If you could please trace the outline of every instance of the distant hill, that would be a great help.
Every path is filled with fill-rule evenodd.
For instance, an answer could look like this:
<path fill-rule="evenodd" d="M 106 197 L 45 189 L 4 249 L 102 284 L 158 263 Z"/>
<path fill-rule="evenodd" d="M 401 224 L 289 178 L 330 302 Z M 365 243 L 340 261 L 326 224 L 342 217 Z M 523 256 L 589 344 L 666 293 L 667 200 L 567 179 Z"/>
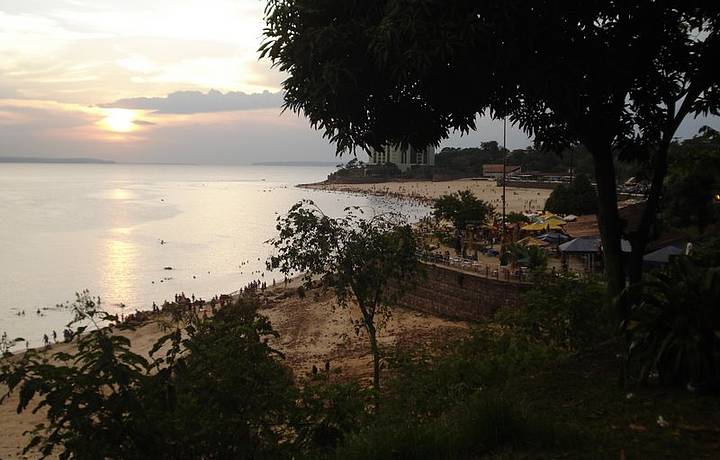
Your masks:
<path fill-rule="evenodd" d="M 4 157 L 0 156 L 0 163 L 41 163 L 64 164 L 114 164 L 114 161 L 91 158 L 54 158 L 32 157 L 14 157 L 6 156 Z"/>
<path fill-rule="evenodd" d="M 257 166 L 335 166 L 339 163 L 335 162 L 313 161 L 279 161 L 277 162 L 260 162 L 252 163 L 252 165 Z"/>

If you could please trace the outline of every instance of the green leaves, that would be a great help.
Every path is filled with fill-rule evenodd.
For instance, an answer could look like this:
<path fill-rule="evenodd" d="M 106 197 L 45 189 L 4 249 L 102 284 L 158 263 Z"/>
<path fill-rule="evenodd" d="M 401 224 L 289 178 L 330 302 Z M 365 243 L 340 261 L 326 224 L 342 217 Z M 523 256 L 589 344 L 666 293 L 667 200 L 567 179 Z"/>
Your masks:
<path fill-rule="evenodd" d="M 493 205 L 477 198 L 470 190 L 465 190 L 442 196 L 435 200 L 433 214 L 437 219 L 444 219 L 452 222 L 457 231 L 463 231 L 468 223 L 479 224 L 487 223 L 495 216 L 495 209 Z"/>
<path fill-rule="evenodd" d="M 572 183 L 568 185 L 561 184 L 554 189 L 546 201 L 544 208 L 550 212 L 565 215 L 569 214 L 582 215 L 592 214 L 596 213 L 598 208 L 596 190 L 586 175 L 578 175 Z"/>
<path fill-rule="evenodd" d="M 328 217 L 312 201 L 302 201 L 292 206 L 287 214 L 278 218 L 278 237 L 269 241 L 277 253 L 268 260 L 268 268 L 278 269 L 286 275 L 302 274 L 306 288 L 312 288 L 315 281 L 319 281 L 321 288 L 334 290 L 338 304 L 346 308 L 351 300 L 355 300 L 362 318 L 362 327 L 368 334 L 375 364 L 375 387 L 379 381 L 379 352 L 375 338 L 376 330 L 390 314 L 390 308 L 409 285 L 413 284 L 420 270 L 416 254 L 417 242 L 411 227 L 400 220 L 400 216 L 392 214 L 377 214 L 365 217 L 361 208 L 347 209 L 344 217 L 334 218 Z"/>
<path fill-rule="evenodd" d="M 278 426 L 293 431 L 290 421 L 295 418 L 297 393 L 288 370 L 280 362 L 281 355 L 267 344 L 268 339 L 276 336 L 267 319 L 257 314 L 257 299 L 241 298 L 234 304 L 221 310 L 211 319 L 203 321 L 190 313 L 152 347 L 152 355 L 165 351 L 162 356 L 151 360 L 132 351 L 130 339 L 116 334 L 111 326 L 75 336 L 75 349 L 55 354 L 50 357 L 31 349 L 20 358 L 0 362 L 0 383 L 7 386 L 8 392 L 0 397 L 2 403 L 11 394 L 18 394 L 17 412 L 46 410 L 48 423 L 37 427 L 24 451 L 38 449 L 43 456 L 57 456 L 61 458 L 180 459 L 209 458 L 282 458 L 291 440 L 281 435 Z M 92 308 L 96 317 L 102 317 L 95 304 Z"/>
<path fill-rule="evenodd" d="M 628 356 L 631 364 L 639 367 L 638 378 L 641 383 L 647 381 L 650 373 L 656 371 L 662 383 L 699 386 L 716 385 L 720 380 L 720 338 L 715 332 L 720 329 L 720 267 L 703 267 L 686 256 L 672 259 L 666 270 L 649 274 L 643 282 L 626 288 L 618 301 L 627 302 L 632 305 L 630 319 L 621 325 L 629 337 Z"/>

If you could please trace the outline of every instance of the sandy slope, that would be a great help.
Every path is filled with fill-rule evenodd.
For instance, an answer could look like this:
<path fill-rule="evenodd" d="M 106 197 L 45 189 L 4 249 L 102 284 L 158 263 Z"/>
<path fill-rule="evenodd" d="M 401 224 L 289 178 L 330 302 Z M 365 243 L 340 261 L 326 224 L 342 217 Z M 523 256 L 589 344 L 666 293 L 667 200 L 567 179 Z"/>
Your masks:
<path fill-rule="evenodd" d="M 297 296 L 295 289 L 292 285 L 288 289 L 280 288 L 268 291 L 268 307 L 260 311 L 270 318 L 274 327 L 281 335 L 273 345 L 285 354 L 287 363 L 298 377 L 306 375 L 314 365 L 322 369 L 328 360 L 333 369 L 341 369 L 341 377 L 368 379 L 371 375 L 371 357 L 368 350 L 366 337 L 356 335 L 349 316 L 353 311 L 334 308 L 334 299 L 331 294 L 318 295 L 311 290 L 303 300 Z M 460 334 L 469 327 L 466 323 L 447 320 L 404 309 L 396 309 L 392 317 L 380 335 L 380 341 L 385 346 L 414 346 Z M 0 405 L 0 459 L 33 458 L 38 456 L 22 457 L 19 452 L 28 439 L 22 434 L 44 420 L 42 413 L 36 414 L 26 411 L 18 415 L 15 410 L 18 399 L 14 397 Z M 162 333 L 157 323 L 149 323 L 126 334 L 132 341 L 133 349 L 140 353 L 147 354 L 155 341 Z M 70 345 L 63 344 L 52 347 L 52 352 L 69 349 Z M 3 395 L 6 388 L 0 386 Z"/>

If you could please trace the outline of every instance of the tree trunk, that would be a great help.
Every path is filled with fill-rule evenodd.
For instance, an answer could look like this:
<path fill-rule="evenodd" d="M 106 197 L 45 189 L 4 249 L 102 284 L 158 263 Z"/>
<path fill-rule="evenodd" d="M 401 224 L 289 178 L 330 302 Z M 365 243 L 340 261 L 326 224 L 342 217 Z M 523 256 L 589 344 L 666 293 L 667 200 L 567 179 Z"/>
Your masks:
<path fill-rule="evenodd" d="M 629 273 L 630 283 L 636 283 L 641 281 L 643 268 L 643 258 L 650 236 L 650 232 L 655 221 L 659 206 L 662 190 L 668 167 L 668 159 L 669 141 L 663 141 L 656 152 L 653 175 L 650 192 L 647 198 L 645 207 L 639 227 L 633 234 L 632 243 L 632 250 L 630 258 Z"/>
<path fill-rule="evenodd" d="M 607 144 L 600 147 L 592 148 L 598 194 L 598 218 L 602 242 L 604 267 L 607 281 L 609 295 L 613 298 L 618 296 L 625 286 L 625 277 L 622 257 L 621 244 L 622 230 L 618 212 L 617 201 L 616 179 L 611 147 Z M 620 320 L 625 319 L 627 315 L 627 309 L 621 305 L 618 312 Z"/>
<path fill-rule="evenodd" d="M 376 330 L 373 324 L 368 324 L 367 327 L 370 343 L 371 350 L 373 357 L 373 385 L 376 391 L 379 391 L 380 385 L 380 358 L 379 351 L 376 334 Z"/>

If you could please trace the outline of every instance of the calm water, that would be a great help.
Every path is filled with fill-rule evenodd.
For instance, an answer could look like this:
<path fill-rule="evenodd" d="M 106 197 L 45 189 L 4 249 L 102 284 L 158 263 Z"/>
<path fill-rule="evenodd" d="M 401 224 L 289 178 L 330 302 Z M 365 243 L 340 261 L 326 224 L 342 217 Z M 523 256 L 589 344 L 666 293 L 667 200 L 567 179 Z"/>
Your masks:
<path fill-rule="evenodd" d="M 402 212 L 413 218 L 425 213 L 425 209 L 384 199 L 298 189 L 293 184 L 323 180 L 331 169 L 319 167 L 294 167 L 135 165 L 64 165 L 0 164 L 0 333 L 28 338 L 31 346 L 40 346 L 43 333 L 62 330 L 69 317 L 68 312 L 52 306 L 74 298 L 77 291 L 87 289 L 117 311 L 123 303 L 127 312 L 149 308 L 153 301 L 159 304 L 180 292 L 206 298 L 235 290 L 256 278 L 272 282 L 273 274 L 264 272 L 264 262 L 271 249 L 263 243 L 275 234 L 275 217 L 301 198 L 312 199 L 329 214 L 340 214 L 345 206 L 358 205 Z"/>

